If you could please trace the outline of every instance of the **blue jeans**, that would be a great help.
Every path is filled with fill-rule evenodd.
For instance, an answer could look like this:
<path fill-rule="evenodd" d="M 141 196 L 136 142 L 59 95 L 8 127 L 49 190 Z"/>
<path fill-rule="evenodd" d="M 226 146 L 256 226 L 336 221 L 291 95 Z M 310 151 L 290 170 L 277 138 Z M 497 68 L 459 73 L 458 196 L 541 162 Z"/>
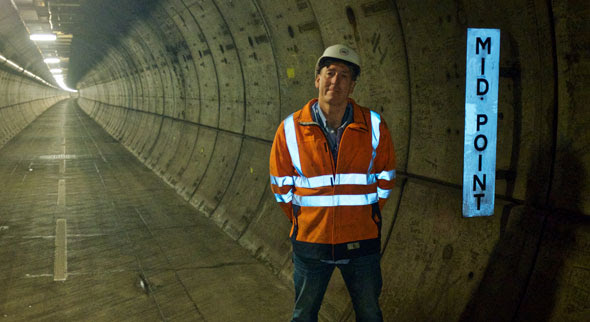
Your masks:
<path fill-rule="evenodd" d="M 346 264 L 331 264 L 317 260 L 304 258 L 293 254 L 295 295 L 295 306 L 292 321 L 303 321 L 307 322 L 318 321 L 318 313 L 330 279 L 335 267 L 339 268 L 351 297 L 356 316 L 356 321 L 383 321 L 382 314 L 379 304 L 379 297 L 382 287 L 382 279 L 380 265 L 380 254 L 370 255 L 352 259 Z"/>

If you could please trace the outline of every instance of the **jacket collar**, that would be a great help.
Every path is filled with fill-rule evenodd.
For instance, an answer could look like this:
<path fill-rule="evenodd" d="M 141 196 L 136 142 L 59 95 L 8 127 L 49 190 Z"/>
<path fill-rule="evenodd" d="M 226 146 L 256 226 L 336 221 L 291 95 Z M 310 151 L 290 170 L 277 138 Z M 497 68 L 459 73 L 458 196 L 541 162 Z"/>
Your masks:
<path fill-rule="evenodd" d="M 353 110 L 353 121 L 348 125 L 351 126 L 358 127 L 365 130 L 368 130 L 368 126 L 367 121 L 360 107 L 352 98 L 348 98 L 348 102 L 352 104 Z M 307 103 L 303 108 L 299 116 L 298 123 L 302 125 L 306 125 L 317 124 L 313 119 L 312 114 L 312 107 L 318 100 L 316 97 Z"/>

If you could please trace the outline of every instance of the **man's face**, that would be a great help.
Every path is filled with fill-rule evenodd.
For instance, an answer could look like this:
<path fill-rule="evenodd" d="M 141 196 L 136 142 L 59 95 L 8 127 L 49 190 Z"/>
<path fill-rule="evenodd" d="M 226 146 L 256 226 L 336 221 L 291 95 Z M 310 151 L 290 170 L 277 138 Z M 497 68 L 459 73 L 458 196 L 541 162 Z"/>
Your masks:
<path fill-rule="evenodd" d="M 316 77 L 315 85 L 319 90 L 318 96 L 320 101 L 323 101 L 334 105 L 345 104 L 349 96 L 353 91 L 356 82 L 352 80 L 352 74 L 348 66 L 347 67 L 344 63 L 336 62 L 328 66 L 322 68 L 320 72 Z"/>

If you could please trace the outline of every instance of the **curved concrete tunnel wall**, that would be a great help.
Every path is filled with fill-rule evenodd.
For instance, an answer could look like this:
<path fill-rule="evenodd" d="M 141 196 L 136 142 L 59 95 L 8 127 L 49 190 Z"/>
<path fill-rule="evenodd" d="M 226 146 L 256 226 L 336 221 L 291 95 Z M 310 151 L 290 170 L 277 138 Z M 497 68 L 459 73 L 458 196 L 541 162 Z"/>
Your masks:
<path fill-rule="evenodd" d="M 590 140 L 587 129 L 588 111 L 582 107 L 586 97 L 588 40 L 580 31 L 587 25 L 588 4 L 566 2 L 503 1 L 492 6 L 486 1 L 297 1 L 279 2 L 268 0 L 236 1 L 167 0 L 157 2 L 146 18 L 135 21 L 80 80 L 78 105 L 204 215 L 217 223 L 223 230 L 287 280 L 291 275 L 289 226 L 268 188 L 268 157 L 275 130 L 281 120 L 317 95 L 313 82 L 313 65 L 325 46 L 344 42 L 358 49 L 363 61 L 363 71 L 353 97 L 360 103 L 382 113 L 392 133 L 398 158 L 398 184 L 384 212 L 382 269 L 385 280 L 382 302 L 385 315 L 389 320 L 491 320 L 582 319 L 587 316 L 587 293 L 590 199 L 589 154 L 582 149 Z M 491 218 L 461 219 L 464 88 L 464 46 L 467 27 L 494 27 L 502 30 L 497 162 L 498 174 L 496 212 Z M 321 315 L 330 321 L 350 318 L 352 310 L 343 283 L 336 277 L 331 283 Z M 113 22 L 126 19 L 125 11 L 110 7 Z"/>
<path fill-rule="evenodd" d="M 20 73 L 17 73 L 8 69 L 4 70 L 0 67 L 0 148 L 34 120 L 48 108 L 57 102 L 68 97 L 64 92 L 44 85 L 27 77 Z"/>

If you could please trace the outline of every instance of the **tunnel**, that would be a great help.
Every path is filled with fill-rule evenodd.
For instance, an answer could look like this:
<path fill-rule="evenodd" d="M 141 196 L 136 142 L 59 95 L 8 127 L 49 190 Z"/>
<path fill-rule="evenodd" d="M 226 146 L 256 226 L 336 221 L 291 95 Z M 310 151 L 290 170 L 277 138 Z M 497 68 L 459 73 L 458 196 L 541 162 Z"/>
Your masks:
<path fill-rule="evenodd" d="M 290 223 L 277 204 L 269 183 L 269 156 L 275 132 L 282 120 L 319 94 L 314 86 L 315 62 L 327 46 L 344 43 L 359 52 L 363 68 L 352 96 L 357 103 L 379 113 L 388 125 L 396 153 L 396 184 L 382 213 L 381 242 L 383 285 L 380 301 L 385 321 L 590 321 L 590 149 L 590 109 L 583 105 L 590 100 L 590 2 L 578 0 L 524 1 L 252 0 L 1 0 L 0 13 L 0 321 L 288 321 L 292 315 L 293 293 Z M 493 216 L 463 218 L 462 213 L 467 28 L 495 28 L 501 31 L 497 125 L 495 200 Z M 41 11 L 53 7 L 52 28 L 67 24 L 72 36 L 68 41 L 67 86 L 77 92 L 62 91 L 41 56 L 44 46 L 30 41 L 25 9 Z M 355 314 L 341 274 L 334 272 L 320 312 L 320 321 L 355 321 Z"/>

